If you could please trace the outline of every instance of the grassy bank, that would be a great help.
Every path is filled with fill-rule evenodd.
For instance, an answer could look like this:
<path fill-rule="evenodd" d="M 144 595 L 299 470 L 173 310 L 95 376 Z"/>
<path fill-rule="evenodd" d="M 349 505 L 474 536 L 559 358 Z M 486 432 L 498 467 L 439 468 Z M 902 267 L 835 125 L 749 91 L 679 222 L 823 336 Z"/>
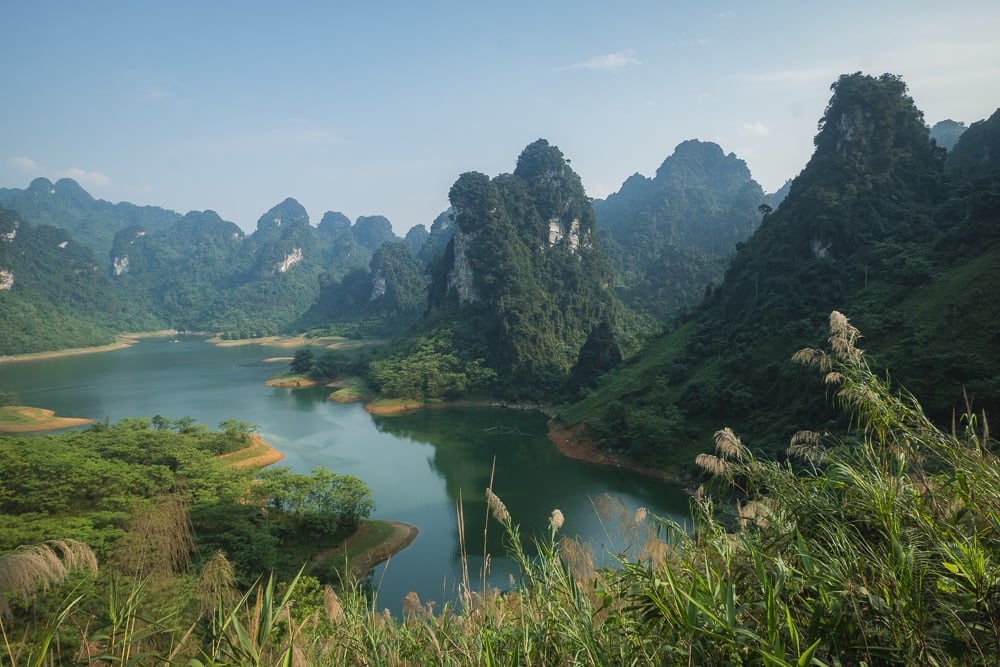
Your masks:
<path fill-rule="evenodd" d="M 42 352 L 11 355 L 0 355 L 0 363 L 26 361 L 105 352 L 121 349 L 134 344 L 143 338 L 162 337 L 177 335 L 177 330 L 162 330 L 160 331 L 133 333 L 126 333 L 118 335 L 115 342 L 107 345 L 65 349 Z"/>
<path fill-rule="evenodd" d="M 64 429 L 93 423 L 93 419 L 56 417 L 54 411 L 50 410 L 25 406 L 5 406 L 0 409 L 0 433 L 18 433 L 39 432 Z"/>

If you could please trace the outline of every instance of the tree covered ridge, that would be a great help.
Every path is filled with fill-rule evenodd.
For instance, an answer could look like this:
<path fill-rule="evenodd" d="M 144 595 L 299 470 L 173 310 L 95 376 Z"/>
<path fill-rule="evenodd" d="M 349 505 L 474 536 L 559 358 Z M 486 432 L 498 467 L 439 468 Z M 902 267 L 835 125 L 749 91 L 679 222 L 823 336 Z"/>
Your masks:
<path fill-rule="evenodd" d="M 996 610 L 1000 565 L 1000 463 L 984 417 L 967 410 L 949 432 L 935 427 L 909 392 L 893 389 L 858 346 L 860 332 L 839 312 L 830 313 L 827 345 L 800 350 L 794 357 L 814 368 L 854 427 L 843 439 L 813 429 L 797 432 L 788 445 L 786 462 L 762 459 L 729 427 L 714 433 L 715 453 L 698 456 L 698 464 L 712 479 L 692 497 L 690 521 L 679 523 L 597 500 L 611 526 L 608 539 L 617 555 L 610 566 L 597 567 L 591 547 L 565 534 L 563 510 L 552 508 L 548 529 L 529 551 L 517 520 L 491 486 L 486 489 L 487 532 L 499 531 L 519 570 L 508 591 L 491 589 L 465 574 L 457 598 L 437 606 L 408 593 L 400 617 L 389 616 L 361 585 L 321 589 L 315 579 L 306 576 L 262 577 L 249 585 L 235 585 L 225 556 L 161 567 L 173 552 L 159 540 L 137 560 L 135 551 L 96 564 L 86 545 L 72 539 L 52 540 L 0 556 L 0 573 L 20 572 L 16 615 L 0 615 L 7 639 L 1 650 L 12 662 L 61 663 L 77 658 L 155 656 L 164 664 L 244 665 L 497 664 L 594 665 L 627 664 L 746 664 L 793 665 L 882 664 L 993 664 L 1000 649 L 1000 622 Z M 184 517 L 183 506 L 160 502 L 146 517 Z M 56 575 L 24 574 L 30 559 L 41 556 Z M 272 506 L 287 507 L 283 495 Z"/>
<path fill-rule="evenodd" d="M 738 246 L 722 281 L 708 292 L 703 302 L 609 379 L 595 395 L 562 411 L 567 424 L 586 421 L 605 446 L 623 449 L 635 456 L 664 462 L 721 423 L 732 423 L 759 442 L 785 439 L 808 422 L 843 428 L 829 408 L 810 391 L 811 381 L 789 363 L 784 350 L 796 341 L 808 341 L 824 328 L 824 313 L 837 308 L 849 309 L 895 375 L 926 398 L 928 412 L 943 421 L 962 400 L 962 386 L 973 392 L 978 405 L 992 411 L 1000 397 L 996 379 L 1000 370 L 1000 343 L 983 324 L 996 314 L 997 306 L 970 293 L 1000 289 L 995 269 L 996 241 L 995 176 L 974 181 L 945 170 L 945 153 L 929 139 L 928 129 L 902 81 L 894 75 L 868 76 L 858 73 L 839 77 L 819 126 L 813 156 L 778 209 L 766 214 L 752 237 Z M 954 150 L 958 156 L 983 139 L 964 133 Z"/>
<path fill-rule="evenodd" d="M 682 308 L 695 305 L 703 296 L 708 285 L 719 280 L 736 244 L 748 238 L 760 221 L 759 207 L 766 201 L 762 189 L 753 179 L 744 161 L 731 154 L 726 155 L 716 143 L 689 140 L 677 145 L 673 154 L 665 159 L 651 180 L 636 173 L 626 181 L 618 192 L 594 202 L 597 224 L 616 274 L 619 294 L 625 304 L 659 324 Z"/>
<path fill-rule="evenodd" d="M 451 188 L 449 196 L 456 231 L 440 260 L 432 266 L 429 304 L 432 312 L 396 353 L 378 363 L 376 382 L 388 394 L 430 397 L 454 394 L 446 385 L 542 397 L 560 387 L 592 329 L 602 325 L 618 331 L 622 310 L 610 289 L 612 278 L 611 270 L 595 236 L 595 217 L 580 180 L 559 149 L 540 139 L 523 149 L 513 173 L 491 177 L 475 172 L 463 173 Z M 423 375 L 423 386 L 403 390 L 398 379 Z M 427 366 L 433 357 L 448 361 L 448 370 L 441 376 Z"/>

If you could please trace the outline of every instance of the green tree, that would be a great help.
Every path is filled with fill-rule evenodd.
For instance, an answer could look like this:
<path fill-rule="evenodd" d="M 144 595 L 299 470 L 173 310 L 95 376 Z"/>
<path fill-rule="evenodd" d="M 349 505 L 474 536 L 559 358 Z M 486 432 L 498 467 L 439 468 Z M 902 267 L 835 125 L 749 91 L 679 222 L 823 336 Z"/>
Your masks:
<path fill-rule="evenodd" d="M 315 357 L 313 351 L 308 348 L 298 348 L 294 354 L 293 360 L 290 363 L 290 369 L 292 373 L 303 375 L 308 374 L 314 365 Z"/>

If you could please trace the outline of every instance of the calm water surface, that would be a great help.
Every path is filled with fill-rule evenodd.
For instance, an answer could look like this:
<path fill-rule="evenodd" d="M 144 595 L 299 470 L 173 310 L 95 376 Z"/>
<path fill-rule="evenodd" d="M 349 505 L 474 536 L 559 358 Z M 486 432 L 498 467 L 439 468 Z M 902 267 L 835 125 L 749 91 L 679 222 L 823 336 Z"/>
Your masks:
<path fill-rule="evenodd" d="M 290 350 L 257 345 L 219 348 L 197 337 L 181 337 L 177 342 L 151 338 L 125 349 L 104 353 L 0 364 L 0 387 L 16 393 L 19 403 L 52 409 L 60 416 L 116 421 L 125 417 L 190 417 L 213 428 L 225 418 L 257 423 L 263 437 L 287 455 L 280 464 L 302 473 L 319 466 L 361 478 L 372 488 L 376 505 L 375 517 L 402 521 L 419 527 L 420 534 L 411 546 L 373 571 L 373 583 L 379 587 L 379 605 L 397 609 L 404 594 L 415 590 L 423 600 L 452 600 L 462 575 L 455 507 L 462 499 L 470 576 L 475 583 L 484 557 L 484 527 L 489 527 L 490 583 L 506 587 L 513 566 L 505 557 L 498 523 L 485 521 L 484 490 L 494 474 L 494 488 L 527 538 L 547 534 L 547 519 L 552 509 L 559 508 L 567 518 L 563 531 L 590 541 L 597 555 L 622 551 L 637 546 L 594 512 L 591 501 L 607 494 L 622 502 L 627 513 L 643 505 L 656 514 L 682 519 L 687 513 L 687 497 L 679 490 L 631 473 L 584 464 L 561 456 L 547 439 L 544 415 L 520 411 L 475 409 L 421 411 L 394 417 L 372 417 L 359 405 L 340 405 L 326 401 L 326 388 L 282 389 L 265 387 L 264 380 L 285 369 L 285 364 L 264 364 L 265 358 L 290 355 Z"/>

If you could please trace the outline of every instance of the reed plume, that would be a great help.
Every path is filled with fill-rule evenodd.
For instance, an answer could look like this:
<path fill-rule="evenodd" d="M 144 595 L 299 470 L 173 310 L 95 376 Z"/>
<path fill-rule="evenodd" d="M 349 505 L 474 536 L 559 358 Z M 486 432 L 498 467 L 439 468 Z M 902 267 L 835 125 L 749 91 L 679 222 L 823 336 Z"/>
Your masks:
<path fill-rule="evenodd" d="M 95 576 L 98 570 L 97 559 L 88 545 L 73 539 L 59 539 L 47 541 L 37 545 L 22 546 L 8 554 L 0 555 L 0 617 L 10 616 L 9 602 L 11 598 L 26 600 L 32 599 L 36 593 L 63 582 L 73 570 L 84 570 Z"/>
<path fill-rule="evenodd" d="M 564 517 L 562 512 L 558 509 L 554 509 L 551 513 L 549 521 L 550 526 L 553 533 L 559 532 L 564 523 Z"/>
<path fill-rule="evenodd" d="M 500 498 L 489 488 L 486 489 L 487 504 L 495 520 L 503 524 L 509 523 L 511 519 L 510 515 L 506 507 Z"/>

